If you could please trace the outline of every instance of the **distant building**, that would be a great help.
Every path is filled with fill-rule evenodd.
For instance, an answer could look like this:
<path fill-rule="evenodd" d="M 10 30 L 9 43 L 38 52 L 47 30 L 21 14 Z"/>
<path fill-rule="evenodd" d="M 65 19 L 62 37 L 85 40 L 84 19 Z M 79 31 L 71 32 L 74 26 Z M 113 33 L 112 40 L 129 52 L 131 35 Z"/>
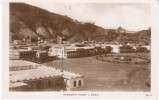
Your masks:
<path fill-rule="evenodd" d="M 122 53 L 134 53 L 135 51 L 132 46 L 122 46 L 120 47 L 119 48 L 119 52 Z"/>
<path fill-rule="evenodd" d="M 14 43 L 17 44 L 22 43 L 22 40 L 14 40 Z"/>
<path fill-rule="evenodd" d="M 37 51 L 36 53 L 36 57 L 39 58 L 44 58 L 48 57 L 48 52 L 44 51 Z"/>
<path fill-rule="evenodd" d="M 96 54 L 103 54 L 105 51 L 101 46 L 95 46 Z"/>
<path fill-rule="evenodd" d="M 147 46 L 141 46 L 144 47 L 148 50 L 151 50 L 151 46 L 149 45 L 145 45 Z"/>
<path fill-rule="evenodd" d="M 20 51 L 18 50 L 9 50 L 9 59 L 13 60 L 17 60 L 21 58 Z"/>
<path fill-rule="evenodd" d="M 33 69 L 37 67 L 34 65 L 38 65 L 38 64 L 27 61 L 21 60 L 10 60 L 9 63 L 9 71 L 15 71 L 24 70 Z"/>
<path fill-rule="evenodd" d="M 148 49 L 145 47 L 140 46 L 136 47 L 136 52 L 146 52 Z"/>
<path fill-rule="evenodd" d="M 50 61 L 55 60 L 55 56 L 50 57 L 49 55 L 48 57 L 48 52 L 47 51 L 43 51 L 37 50 L 39 51 L 24 51 L 20 52 L 21 58 L 21 59 L 33 62 L 40 63 L 44 63 Z"/>
<path fill-rule="evenodd" d="M 48 54 L 49 52 L 49 56 L 57 56 L 57 58 L 64 59 L 68 58 L 83 57 L 88 56 L 95 55 L 95 51 L 94 47 L 83 47 L 82 45 L 82 47 L 78 45 L 79 46 L 66 46 L 62 45 L 64 46 L 52 46 L 54 47 L 50 48 Z"/>
<path fill-rule="evenodd" d="M 57 43 L 61 44 L 62 42 L 62 37 L 58 36 L 57 39 Z"/>
<path fill-rule="evenodd" d="M 126 30 L 121 27 L 120 27 L 116 29 L 116 33 L 126 33 Z"/>
<path fill-rule="evenodd" d="M 28 36 L 25 38 L 23 38 L 23 42 L 32 42 L 32 38 Z"/>
<path fill-rule="evenodd" d="M 107 44 L 106 46 L 110 46 L 111 48 L 111 52 L 114 53 L 120 53 L 119 49 L 120 45 Z"/>
<path fill-rule="evenodd" d="M 128 41 L 127 45 L 132 46 L 137 45 L 133 42 L 135 41 Z"/>
<path fill-rule="evenodd" d="M 112 49 L 112 47 L 110 46 L 105 46 L 104 51 L 105 49 L 105 53 L 111 53 Z"/>
<path fill-rule="evenodd" d="M 56 56 L 58 58 L 62 59 L 66 59 L 67 57 L 66 50 L 65 52 L 65 47 L 63 46 L 54 46 L 50 48 L 48 53 L 50 57 L 51 56 Z"/>
<path fill-rule="evenodd" d="M 37 50 L 39 50 L 39 46 L 29 46 L 27 47 L 28 51 Z"/>

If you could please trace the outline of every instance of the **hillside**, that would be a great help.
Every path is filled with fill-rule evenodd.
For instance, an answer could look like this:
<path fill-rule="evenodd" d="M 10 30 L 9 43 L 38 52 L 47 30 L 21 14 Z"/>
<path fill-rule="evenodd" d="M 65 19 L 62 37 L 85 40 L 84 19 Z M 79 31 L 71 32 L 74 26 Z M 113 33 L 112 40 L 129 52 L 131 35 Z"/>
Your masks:
<path fill-rule="evenodd" d="M 66 37 L 68 41 L 72 41 L 74 42 L 87 40 L 102 41 L 124 41 L 130 41 L 128 40 L 135 41 L 150 41 L 151 34 L 151 30 L 145 30 L 137 32 L 133 34 L 127 33 L 126 31 L 122 32 L 116 30 L 118 29 L 105 29 L 95 25 L 96 24 L 88 23 L 84 23 L 77 21 L 79 20 L 72 19 L 66 16 L 63 16 L 58 14 L 52 13 L 43 9 L 26 4 L 22 3 L 10 3 L 10 35 L 12 39 L 12 40 L 17 39 L 21 39 L 25 37 L 30 37 L 36 40 L 39 36 L 40 37 L 44 39 L 56 39 L 58 35 L 59 36 L 63 36 Z"/>

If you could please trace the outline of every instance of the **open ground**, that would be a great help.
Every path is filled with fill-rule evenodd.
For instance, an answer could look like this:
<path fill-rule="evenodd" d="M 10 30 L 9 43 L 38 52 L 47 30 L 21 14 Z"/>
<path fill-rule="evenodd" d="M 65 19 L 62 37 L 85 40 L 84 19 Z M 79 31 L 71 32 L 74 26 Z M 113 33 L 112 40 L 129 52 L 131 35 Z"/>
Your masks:
<path fill-rule="evenodd" d="M 52 61 L 48 63 L 45 63 L 45 65 L 67 70 L 84 75 L 85 85 L 83 90 L 86 91 L 129 91 L 150 91 L 150 87 L 151 87 L 149 83 L 150 83 L 150 64 L 127 64 L 119 63 L 103 62 L 95 59 L 95 57 L 85 57 L 83 58 L 76 58 L 72 59 L 60 60 Z M 149 54 L 150 53 L 141 53 L 143 54 L 138 54 L 141 55 L 143 57 L 150 57 Z M 135 55 L 133 54 L 128 54 L 131 55 Z"/>

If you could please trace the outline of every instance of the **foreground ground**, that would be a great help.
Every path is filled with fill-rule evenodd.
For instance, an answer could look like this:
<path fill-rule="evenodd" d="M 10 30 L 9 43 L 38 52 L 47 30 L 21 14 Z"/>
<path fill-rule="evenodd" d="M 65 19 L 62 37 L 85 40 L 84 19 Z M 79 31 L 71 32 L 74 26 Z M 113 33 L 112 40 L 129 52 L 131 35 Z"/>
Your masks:
<path fill-rule="evenodd" d="M 84 90 L 89 91 L 150 91 L 150 87 L 149 84 L 146 83 L 150 81 L 150 64 L 144 64 L 140 65 L 136 64 L 121 64 L 117 63 L 103 62 L 95 59 L 95 57 L 83 57 L 85 58 L 80 58 L 68 59 L 61 61 L 61 60 L 49 62 L 50 63 L 45 63 L 45 65 L 56 67 L 63 69 L 64 69 L 77 73 L 82 74 L 84 75 L 85 85 Z M 146 54 L 141 54 L 144 56 L 149 56 Z"/>

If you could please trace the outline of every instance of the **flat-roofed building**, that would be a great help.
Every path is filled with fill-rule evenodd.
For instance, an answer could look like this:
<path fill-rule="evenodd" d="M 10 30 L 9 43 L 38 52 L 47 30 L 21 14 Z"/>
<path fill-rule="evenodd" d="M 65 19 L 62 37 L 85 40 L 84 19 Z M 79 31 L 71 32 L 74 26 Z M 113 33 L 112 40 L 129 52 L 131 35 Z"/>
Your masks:
<path fill-rule="evenodd" d="M 114 53 L 120 53 L 119 48 L 122 46 L 120 45 L 108 44 L 104 45 L 106 46 L 110 46 L 111 48 L 111 52 Z"/>
<path fill-rule="evenodd" d="M 65 77 L 66 83 L 66 87 L 68 91 L 71 90 L 83 89 L 84 87 L 84 76 L 77 73 L 66 71 L 64 69 L 63 74 L 64 79 Z"/>
<path fill-rule="evenodd" d="M 14 43 L 17 44 L 22 43 L 22 40 L 14 40 Z"/>
<path fill-rule="evenodd" d="M 149 45 L 145 45 L 147 46 L 141 46 L 144 47 L 148 50 L 151 50 L 151 46 Z"/>
<path fill-rule="evenodd" d="M 9 50 L 9 59 L 12 60 L 19 60 L 21 58 L 20 53 L 20 51 L 19 50 L 15 50 L 11 49 L 13 50 Z"/>
<path fill-rule="evenodd" d="M 47 58 L 48 56 L 48 52 L 46 51 L 37 51 L 36 54 L 36 58 Z"/>
<path fill-rule="evenodd" d="M 55 91 L 66 90 L 66 86 L 64 82 L 64 78 L 62 77 L 62 73 L 61 73 L 58 71 L 52 68 L 40 66 L 38 66 L 38 67 L 34 69 L 22 70 L 14 71 L 10 71 L 10 84 L 13 84 L 10 86 L 10 90 L 16 91 L 20 90 L 19 89 L 19 86 L 13 88 L 12 86 L 17 83 L 21 82 L 27 85 L 24 86 L 26 87 L 22 87 L 21 90 L 22 91 Z M 18 87 L 18 90 L 17 89 Z"/>
<path fill-rule="evenodd" d="M 57 56 L 57 58 L 64 59 L 68 58 L 81 57 L 90 56 L 95 54 L 95 50 L 94 47 L 90 47 L 84 46 L 85 47 L 77 46 L 79 47 L 73 46 L 66 46 L 62 45 L 64 46 L 54 46 L 50 48 L 48 54 L 49 52 L 49 56 Z"/>
<path fill-rule="evenodd" d="M 136 47 L 136 52 L 146 52 L 148 49 L 145 47 L 140 46 Z"/>
<path fill-rule="evenodd" d="M 37 64 L 32 62 L 21 60 L 10 60 L 9 63 L 9 70 L 11 71 L 15 71 L 22 70 L 33 69 L 37 67 L 35 66 L 39 64 Z"/>
<path fill-rule="evenodd" d="M 10 84 L 10 88 L 8 88 L 12 91 L 52 91 L 69 90 L 83 88 L 84 84 L 84 82 L 83 75 L 82 75 L 75 73 L 64 70 L 62 72 L 62 70 L 47 66 L 41 65 L 33 65 L 37 67 L 36 68 L 32 68 L 24 70 L 20 70 L 12 71 L 9 72 Z"/>
<path fill-rule="evenodd" d="M 127 46 L 123 46 L 119 47 L 120 54 L 121 53 L 134 53 L 135 51 L 132 46 L 126 45 Z"/>
<path fill-rule="evenodd" d="M 58 58 L 62 59 L 66 59 L 67 57 L 66 51 L 64 46 L 54 46 L 50 48 L 48 52 L 48 55 L 51 56 L 56 56 Z"/>

